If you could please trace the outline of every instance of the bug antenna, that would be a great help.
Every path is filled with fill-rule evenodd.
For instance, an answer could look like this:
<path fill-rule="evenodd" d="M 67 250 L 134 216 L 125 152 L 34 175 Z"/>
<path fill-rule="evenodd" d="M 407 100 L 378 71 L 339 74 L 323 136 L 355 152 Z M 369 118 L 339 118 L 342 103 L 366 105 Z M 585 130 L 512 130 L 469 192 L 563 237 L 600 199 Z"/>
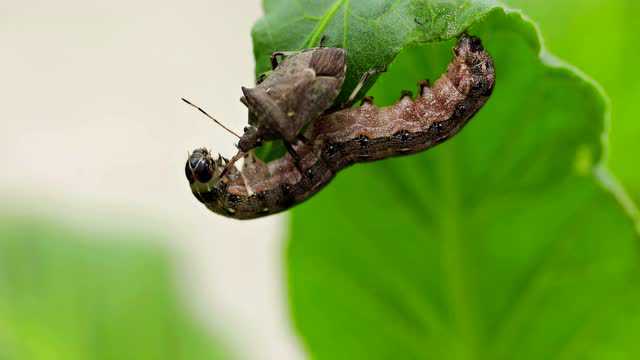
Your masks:
<path fill-rule="evenodd" d="M 205 115 L 207 117 L 212 120 L 217 124 L 227 131 L 235 136 L 240 139 L 241 137 L 240 135 L 228 128 L 210 115 L 204 110 L 198 106 L 192 103 L 188 100 L 184 98 L 181 98 L 182 101 L 195 108 Z"/>

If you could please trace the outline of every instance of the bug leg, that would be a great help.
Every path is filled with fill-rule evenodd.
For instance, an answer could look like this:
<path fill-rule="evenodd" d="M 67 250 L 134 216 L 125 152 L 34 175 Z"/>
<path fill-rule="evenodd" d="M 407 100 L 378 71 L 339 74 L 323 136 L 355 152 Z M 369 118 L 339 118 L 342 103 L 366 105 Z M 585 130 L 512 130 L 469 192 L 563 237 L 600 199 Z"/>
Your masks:
<path fill-rule="evenodd" d="M 285 141 L 283 141 L 283 143 L 285 147 L 293 159 L 295 165 L 297 169 L 300 173 L 301 175 L 305 176 L 305 174 L 302 168 L 301 163 L 301 158 L 289 142 Z"/>
<path fill-rule="evenodd" d="M 386 66 L 380 69 L 373 68 L 364 73 L 356 86 L 345 103 L 342 105 L 342 109 L 352 107 L 356 99 L 359 95 L 361 91 L 366 84 L 369 79 L 376 75 L 387 71 Z"/>
<path fill-rule="evenodd" d="M 296 162 L 298 163 L 301 161 L 301 157 L 300 157 L 292 146 L 289 142 L 283 141 L 284 145 L 289 153 Z"/>
<path fill-rule="evenodd" d="M 278 57 L 279 58 L 280 57 L 284 58 L 298 53 L 298 51 L 276 51 L 271 54 L 271 60 L 272 70 L 274 70 L 278 67 L 279 63 Z"/>
<path fill-rule="evenodd" d="M 278 66 L 279 65 L 278 60 L 278 56 L 282 55 L 281 54 L 277 52 L 273 52 L 270 59 L 271 63 L 271 66 L 272 70 L 275 70 Z"/>
<path fill-rule="evenodd" d="M 327 43 L 328 36 L 326 34 L 322 36 L 319 43 L 319 47 L 322 48 L 326 47 L 326 43 Z"/>
<path fill-rule="evenodd" d="M 223 178 L 225 176 L 238 160 L 244 157 L 246 153 L 242 151 L 239 151 L 234 157 L 229 160 L 220 175 L 220 178 Z"/>

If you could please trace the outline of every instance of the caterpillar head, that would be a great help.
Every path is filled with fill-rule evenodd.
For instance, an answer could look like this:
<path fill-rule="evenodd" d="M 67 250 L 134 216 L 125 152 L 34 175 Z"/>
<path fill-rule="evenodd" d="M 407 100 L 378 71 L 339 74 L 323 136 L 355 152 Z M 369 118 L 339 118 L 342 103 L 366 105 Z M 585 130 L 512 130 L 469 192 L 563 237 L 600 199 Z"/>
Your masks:
<path fill-rule="evenodd" d="M 481 40 L 477 37 L 463 34 L 458 41 L 454 49 L 455 56 L 463 57 L 467 61 L 472 59 L 477 54 L 484 52 L 484 48 Z"/>
<path fill-rule="evenodd" d="M 193 151 L 190 155 L 185 166 L 185 173 L 188 180 L 192 186 L 197 183 L 204 184 L 210 183 L 212 181 L 218 181 L 226 163 L 225 159 L 219 155 L 217 160 L 213 159 L 210 152 L 206 148 L 201 148 Z"/>
<path fill-rule="evenodd" d="M 495 74 L 493 61 L 491 57 L 484 48 L 480 39 L 474 36 L 463 34 L 459 39 L 457 44 L 454 49 L 455 56 L 454 61 L 449 65 L 448 76 L 461 93 L 468 95 L 488 97 L 491 93 L 495 84 Z"/>

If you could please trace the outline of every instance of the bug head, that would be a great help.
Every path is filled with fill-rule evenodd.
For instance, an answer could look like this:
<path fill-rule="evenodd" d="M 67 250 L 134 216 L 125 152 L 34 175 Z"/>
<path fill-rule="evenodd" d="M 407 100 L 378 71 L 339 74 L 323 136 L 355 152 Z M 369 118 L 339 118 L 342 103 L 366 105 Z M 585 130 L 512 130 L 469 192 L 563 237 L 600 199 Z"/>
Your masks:
<path fill-rule="evenodd" d="M 249 150 L 259 147 L 262 143 L 262 136 L 258 130 L 254 125 L 245 127 L 243 136 L 240 139 L 237 146 L 240 151 L 245 152 L 249 152 Z"/>

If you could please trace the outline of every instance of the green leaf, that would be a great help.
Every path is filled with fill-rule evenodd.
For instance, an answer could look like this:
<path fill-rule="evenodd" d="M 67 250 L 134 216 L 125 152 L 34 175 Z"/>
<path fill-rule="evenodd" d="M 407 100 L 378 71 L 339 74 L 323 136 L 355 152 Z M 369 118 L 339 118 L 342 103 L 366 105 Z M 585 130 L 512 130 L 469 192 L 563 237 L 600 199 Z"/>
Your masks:
<path fill-rule="evenodd" d="M 542 48 L 535 25 L 519 14 L 487 1 L 370 1 L 316 2 L 273 0 L 264 2 L 267 15 L 256 26 L 254 33 L 258 71 L 264 67 L 265 57 L 273 47 L 292 48 L 304 46 L 322 32 L 346 39 L 352 82 L 364 69 L 396 59 L 370 92 L 382 106 L 396 101 L 401 89 L 412 87 L 418 79 L 438 77 L 451 57 L 452 40 L 441 42 L 466 30 L 480 37 L 496 61 L 497 81 L 494 96 L 459 136 L 423 154 L 355 166 L 342 172 L 325 190 L 293 211 L 286 261 L 293 321 L 313 359 L 570 359 L 637 358 L 640 354 L 637 335 L 640 331 L 640 283 L 637 210 L 601 163 L 605 152 L 601 141 L 609 106 L 601 90 L 577 71 L 554 58 Z"/>
<path fill-rule="evenodd" d="M 606 1 L 586 0 L 561 0 L 553 1 L 509 0 L 508 2 L 525 9 L 535 20 L 539 21 L 547 44 L 552 51 L 588 73 L 601 83 L 611 98 L 612 106 L 612 125 L 610 141 L 611 145 L 609 164 L 633 197 L 640 202 L 640 174 L 637 156 L 640 152 L 640 124 L 637 107 L 640 96 L 640 83 L 634 80 L 633 69 L 640 61 L 640 48 L 637 44 L 637 31 L 640 27 L 640 2 L 633 0 L 610 0 Z"/>
<path fill-rule="evenodd" d="M 255 149 L 255 155 L 260 159 L 266 162 L 268 162 L 279 158 L 286 154 L 286 149 L 283 144 L 282 140 L 271 141 L 267 142 L 262 146 Z"/>
<path fill-rule="evenodd" d="M 221 359 L 224 355 L 204 330 L 186 313 L 184 305 L 176 295 L 173 281 L 174 275 L 166 254 L 153 246 L 139 244 L 140 236 L 116 234 L 91 235 L 47 222 L 22 217 L 0 215 L 0 360 L 28 360 L 145 359 L 153 360 L 166 359 Z"/>

